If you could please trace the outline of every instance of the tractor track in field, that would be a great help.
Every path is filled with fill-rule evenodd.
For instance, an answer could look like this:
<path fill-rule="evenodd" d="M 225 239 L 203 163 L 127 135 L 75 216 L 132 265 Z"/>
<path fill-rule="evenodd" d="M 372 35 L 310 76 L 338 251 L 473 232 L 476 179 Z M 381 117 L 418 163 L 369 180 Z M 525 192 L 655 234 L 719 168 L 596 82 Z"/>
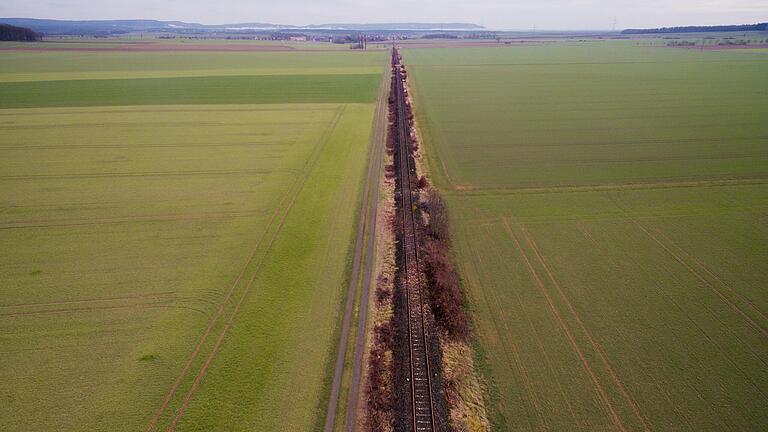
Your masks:
<path fill-rule="evenodd" d="M 203 310 L 171 303 L 149 303 L 147 304 L 117 305 L 73 308 L 51 309 L 35 311 L 11 312 L 13 313 L 0 314 L 0 318 L 14 317 L 31 316 L 43 314 L 64 313 L 95 312 L 109 310 L 116 310 L 127 309 L 131 310 L 154 309 L 184 309 L 199 313 L 208 317 L 209 314 Z"/>
<path fill-rule="evenodd" d="M 732 355 L 725 349 L 709 334 L 705 330 L 696 318 L 687 313 L 680 303 L 674 299 L 672 295 L 664 291 L 661 287 L 657 287 L 660 292 L 678 309 L 707 342 L 713 346 L 741 375 L 747 379 L 752 386 L 764 399 L 768 400 L 768 395 L 759 384 L 754 381 L 753 377 L 737 364 Z M 671 255 L 682 265 L 696 277 L 695 270 L 692 270 L 688 264 L 680 260 L 670 252 L 668 248 L 656 238 L 647 229 L 638 222 L 637 226 L 643 231 L 655 242 Z M 709 284 L 706 280 L 700 279 L 704 284 Z M 710 285 L 711 290 L 715 288 Z M 702 278 L 699 274 L 697 278 Z M 721 297 L 725 301 L 728 299 Z M 731 303 L 734 308 L 736 306 Z"/>
<path fill-rule="evenodd" d="M 45 228 L 75 226 L 102 225 L 134 223 L 143 222 L 162 222 L 185 221 L 206 221 L 214 219 L 229 219 L 243 217 L 248 217 L 268 213 L 268 211 L 256 210 L 245 210 L 246 211 L 211 212 L 168 214 L 142 215 L 106 218 L 62 219 L 36 220 L 13 220 L 0 224 L 0 230 L 18 229 L 27 228 Z"/>
<path fill-rule="evenodd" d="M 230 301 L 234 293 L 256 257 L 265 239 L 278 219 L 277 225 L 249 280 L 234 309 L 230 314 L 224 327 L 221 331 L 212 350 L 199 370 L 191 387 L 185 396 L 181 407 L 177 410 L 176 415 L 167 430 L 173 431 L 206 373 L 226 334 L 233 323 L 239 309 L 250 290 L 264 260 L 271 248 L 299 194 L 302 190 L 325 144 L 329 139 L 343 113 L 345 107 L 343 104 L 337 111 L 331 123 L 327 128 L 305 166 L 304 175 L 298 178 L 276 209 L 245 264 L 202 335 L 179 375 L 146 428 L 147 432 L 155 431 L 158 423 L 201 351 L 210 334 Z"/>
<path fill-rule="evenodd" d="M 768 316 L 765 315 L 755 303 L 745 296 L 737 292 L 732 285 L 728 283 L 718 276 L 706 265 L 699 259 L 696 256 L 682 248 L 663 232 L 657 229 L 658 234 L 669 243 L 684 256 L 688 257 L 693 263 L 721 285 L 726 288 L 738 299 L 745 303 L 765 321 L 768 321 Z"/>
<path fill-rule="evenodd" d="M 71 301 L 61 301 L 0 305 L 0 318 L 11 317 L 33 316 L 42 314 L 63 313 L 94 312 L 106 310 L 118 310 L 125 309 L 129 310 L 152 309 L 171 309 L 175 308 L 191 310 L 210 317 L 209 312 L 193 307 L 178 303 L 179 298 L 175 296 L 175 292 L 160 293 L 144 295 L 75 300 Z"/>
<path fill-rule="evenodd" d="M 240 169 L 238 170 L 210 170 L 188 171 L 150 172 L 127 172 L 105 173 L 83 173 L 61 174 L 12 175 L 8 175 L 0 176 L 0 180 L 4 181 L 23 180 L 45 180 L 52 179 L 56 180 L 102 178 L 132 178 L 155 177 L 175 177 L 198 176 L 232 175 L 236 174 L 245 175 L 265 175 L 270 174 L 274 171 L 262 169 Z"/>
<path fill-rule="evenodd" d="M 5 308 L 43 307 L 48 306 L 55 306 L 71 304 L 86 303 L 109 302 L 127 301 L 148 298 L 157 298 L 176 295 L 176 291 L 169 291 L 165 292 L 161 292 L 143 295 L 97 298 L 76 300 L 56 301 L 47 302 L 27 303 L 0 305 L 0 309 Z"/>
<path fill-rule="evenodd" d="M 495 290 L 482 290 L 482 296 L 490 312 L 489 318 L 498 336 L 499 343 L 504 347 L 503 354 L 512 370 L 511 365 L 516 365 L 521 372 L 523 384 L 530 399 L 540 425 L 540 430 L 548 431 L 549 429 L 540 399 L 536 395 L 535 380 L 531 378 L 518 345 L 513 338 L 514 332 L 509 326 L 499 305 L 503 304 Z M 521 318 L 528 325 L 547 368 L 554 377 L 554 381 L 565 404 L 575 423 L 582 429 L 584 425 L 580 423 L 575 414 L 572 405 L 563 389 L 561 381 L 557 378 L 549 356 L 542 343 L 542 339 L 533 322 L 527 315 L 520 311 Z M 479 253 L 471 247 L 473 264 L 476 273 L 482 274 L 481 265 L 485 262 Z M 523 304 L 520 293 L 514 293 L 517 304 Z M 503 337 L 500 335 L 509 335 L 509 340 Z M 510 351 L 513 355 L 514 361 L 510 358 Z M 537 429 L 531 425 L 532 430 Z M 465 235 L 469 234 L 465 230 Z"/>
<path fill-rule="evenodd" d="M 508 234 L 513 241 L 523 260 L 534 282 L 545 299 L 553 317 L 559 325 L 561 330 L 570 343 L 571 347 L 579 358 L 585 371 L 589 377 L 597 394 L 613 424 L 619 430 L 623 432 L 627 430 L 606 392 L 599 380 L 585 354 L 576 339 L 571 329 L 566 323 L 544 283 L 543 279 L 536 270 L 528 254 L 522 246 L 522 242 L 514 232 L 506 219 L 504 217 L 502 220 Z"/>
<path fill-rule="evenodd" d="M 555 193 L 590 192 L 661 189 L 697 188 L 702 187 L 727 187 L 764 185 L 768 183 L 768 176 L 762 175 L 751 175 L 743 178 L 733 178 L 694 180 L 676 180 L 668 179 L 664 181 L 645 183 L 640 182 L 636 183 L 567 185 L 537 186 L 486 186 L 464 185 L 453 185 L 451 190 L 446 190 L 446 194 L 453 195 L 473 196 L 478 195 L 509 195 Z"/>
<path fill-rule="evenodd" d="M 635 224 L 655 243 L 659 246 L 677 262 L 682 266 L 693 276 L 706 286 L 713 293 L 727 306 L 732 309 L 745 320 L 745 322 L 764 337 L 768 337 L 768 331 L 758 323 L 741 307 L 732 300 L 713 284 L 709 281 L 679 254 L 674 251 L 649 230 L 649 229 L 639 222 L 635 221 Z M 750 301 L 744 299 L 738 292 L 727 286 L 731 292 L 737 298 L 751 305 Z"/>
<path fill-rule="evenodd" d="M 651 430 L 649 421 L 645 414 L 641 411 L 639 404 L 629 391 L 615 370 L 602 346 L 595 338 L 586 326 L 577 311 L 568 298 L 538 246 L 525 227 L 521 225 L 521 230 L 525 239 L 534 252 L 535 256 L 544 269 L 549 279 L 555 287 L 558 293 L 568 309 L 577 322 L 579 327 L 598 356 L 611 377 L 614 383 L 626 400 L 630 407 L 633 413 L 642 424 L 644 431 L 648 432 Z"/>

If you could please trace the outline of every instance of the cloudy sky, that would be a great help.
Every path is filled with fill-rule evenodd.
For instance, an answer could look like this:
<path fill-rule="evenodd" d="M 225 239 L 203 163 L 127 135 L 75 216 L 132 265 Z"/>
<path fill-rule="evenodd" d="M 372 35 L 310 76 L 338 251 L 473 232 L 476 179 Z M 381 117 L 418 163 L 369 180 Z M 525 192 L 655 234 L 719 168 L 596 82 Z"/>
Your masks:
<path fill-rule="evenodd" d="M 212 24 L 243 22 L 266 22 L 284 24 L 314 24 L 339 22 L 472 22 L 496 29 L 531 29 L 535 26 L 540 29 L 611 29 L 615 18 L 617 28 L 750 23 L 768 21 L 768 0 L 389 0 L 100 0 L 0 0 L 0 17 L 22 17 L 64 19 L 125 19 L 140 18 L 197 22 Z"/>

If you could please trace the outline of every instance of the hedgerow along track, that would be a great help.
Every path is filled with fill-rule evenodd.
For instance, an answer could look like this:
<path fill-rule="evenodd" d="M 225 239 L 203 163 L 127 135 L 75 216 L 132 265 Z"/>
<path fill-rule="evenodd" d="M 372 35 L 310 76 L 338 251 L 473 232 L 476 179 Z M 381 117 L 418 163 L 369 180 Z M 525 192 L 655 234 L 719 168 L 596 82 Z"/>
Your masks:
<path fill-rule="evenodd" d="M 397 132 L 394 137 L 398 151 L 395 161 L 399 184 L 395 194 L 400 196 L 402 231 L 400 242 L 402 249 L 402 281 L 405 292 L 405 301 L 407 324 L 409 383 L 410 391 L 412 430 L 416 432 L 437 430 L 432 382 L 432 369 L 429 356 L 429 328 L 421 289 L 423 285 L 422 271 L 419 260 L 419 249 L 412 191 L 409 137 L 410 133 L 405 100 L 404 77 L 400 55 L 397 49 L 393 47 L 392 58 L 394 92 L 396 111 Z"/>

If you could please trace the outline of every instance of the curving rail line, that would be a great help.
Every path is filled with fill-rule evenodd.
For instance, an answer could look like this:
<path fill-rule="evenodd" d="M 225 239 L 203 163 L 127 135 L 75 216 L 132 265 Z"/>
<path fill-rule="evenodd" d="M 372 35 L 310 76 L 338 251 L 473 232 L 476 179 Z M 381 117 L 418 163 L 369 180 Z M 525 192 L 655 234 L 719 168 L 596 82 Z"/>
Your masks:
<path fill-rule="evenodd" d="M 402 271 L 405 290 L 406 312 L 408 320 L 409 372 L 413 432 L 430 432 L 436 430 L 430 363 L 428 352 L 428 328 L 421 288 L 423 286 L 413 201 L 411 176 L 414 170 L 411 163 L 409 139 L 410 133 L 405 98 L 404 76 L 402 72 L 401 58 L 397 49 L 393 47 L 392 60 L 396 109 L 397 133 L 395 137 L 398 148 L 398 155 L 396 162 L 400 188 L 396 191 L 400 196 L 403 236 L 401 244 L 403 248 L 403 266 Z"/>

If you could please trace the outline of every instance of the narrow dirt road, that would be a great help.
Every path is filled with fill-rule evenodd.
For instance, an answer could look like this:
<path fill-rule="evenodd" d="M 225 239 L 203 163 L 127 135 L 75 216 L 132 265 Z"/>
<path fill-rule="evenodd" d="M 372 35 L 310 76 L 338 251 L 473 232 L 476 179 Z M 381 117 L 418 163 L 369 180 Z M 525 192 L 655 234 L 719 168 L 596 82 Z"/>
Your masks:
<path fill-rule="evenodd" d="M 360 211 L 357 237 L 355 243 L 353 260 L 338 349 L 324 429 L 325 432 L 332 432 L 335 425 L 344 367 L 355 300 L 360 284 L 360 266 L 365 255 L 365 271 L 363 275 L 361 299 L 358 317 L 358 330 L 355 343 L 353 371 L 347 408 L 346 426 L 347 430 L 354 430 L 356 406 L 360 381 L 365 337 L 365 326 L 367 318 L 368 296 L 371 278 L 375 235 L 374 235 L 378 202 L 378 189 L 383 148 L 386 136 L 387 114 L 387 101 L 389 90 L 389 75 L 385 74 L 377 101 L 371 134 L 371 148 L 366 183 Z"/>

